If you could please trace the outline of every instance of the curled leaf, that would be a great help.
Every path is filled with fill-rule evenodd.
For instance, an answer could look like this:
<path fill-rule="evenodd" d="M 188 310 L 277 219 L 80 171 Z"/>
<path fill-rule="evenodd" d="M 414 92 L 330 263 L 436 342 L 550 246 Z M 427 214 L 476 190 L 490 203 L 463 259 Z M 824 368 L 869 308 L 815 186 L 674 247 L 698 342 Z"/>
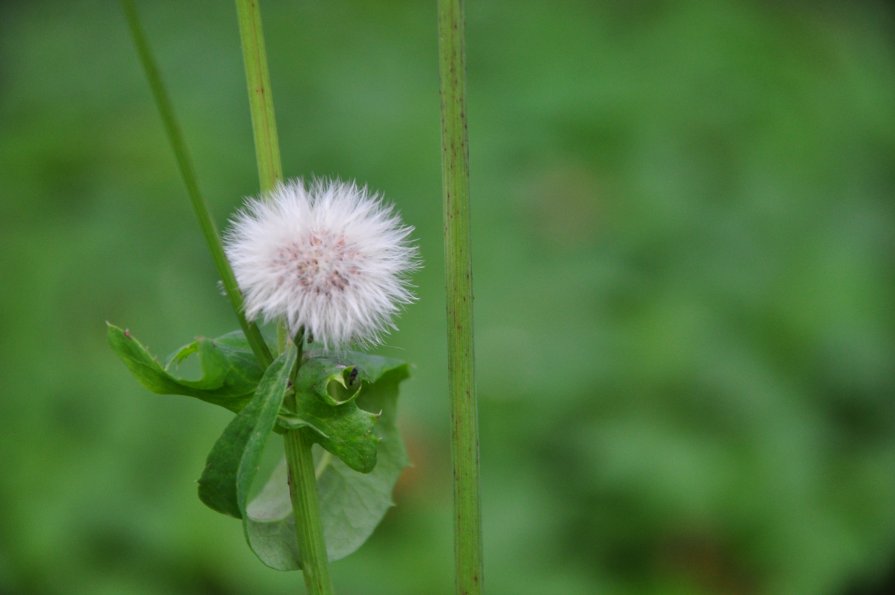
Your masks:
<path fill-rule="evenodd" d="M 357 397 L 361 389 L 362 385 L 357 366 L 342 363 L 332 357 L 311 357 L 302 364 L 296 383 L 296 390 L 300 393 L 312 393 L 316 395 L 329 405 L 337 406 L 349 403 Z"/>
<path fill-rule="evenodd" d="M 109 323 L 107 334 L 110 345 L 139 382 L 150 391 L 159 394 L 172 394 L 190 396 L 239 412 L 251 398 L 264 372 L 241 332 L 236 331 L 215 339 L 199 338 L 176 351 L 164 366 L 128 331 Z M 175 374 L 176 368 L 192 357 L 197 357 L 201 372 L 198 379 L 181 378 Z"/>

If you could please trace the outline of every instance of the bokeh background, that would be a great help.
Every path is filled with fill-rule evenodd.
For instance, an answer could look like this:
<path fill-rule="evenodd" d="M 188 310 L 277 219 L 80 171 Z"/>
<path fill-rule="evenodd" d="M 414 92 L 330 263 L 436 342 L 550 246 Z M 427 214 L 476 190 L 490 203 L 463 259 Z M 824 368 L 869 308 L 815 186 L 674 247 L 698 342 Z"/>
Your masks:
<path fill-rule="evenodd" d="M 468 3 L 468 53 L 477 339 L 487 587 L 495 595 L 660 594 L 881 595 L 895 592 L 895 201 L 895 16 L 888 2 L 492 0 Z M 191 399 L 150 395 L 139 387 L 105 344 L 105 319 L 127 327 L 162 356 L 197 335 L 216 336 L 235 326 L 204 248 L 118 7 L 107 1 L 39 2 L 0 5 L 0 323 L 0 594 L 271 594 L 301 592 L 301 577 L 264 569 L 244 544 L 239 523 L 202 507 L 194 483 L 229 414 Z M 435 19 L 434 2 L 265 1 L 263 9 L 286 174 L 354 177 L 385 193 L 415 227 L 426 267 L 416 278 L 419 296 L 381 352 L 411 360 L 416 369 L 402 396 L 401 422 L 415 463 L 399 484 L 395 507 L 365 547 L 332 569 L 340 594 L 443 595 L 453 591 Z M 232 2 L 138 2 L 204 188 L 220 224 L 258 187 L 236 21 Z"/>

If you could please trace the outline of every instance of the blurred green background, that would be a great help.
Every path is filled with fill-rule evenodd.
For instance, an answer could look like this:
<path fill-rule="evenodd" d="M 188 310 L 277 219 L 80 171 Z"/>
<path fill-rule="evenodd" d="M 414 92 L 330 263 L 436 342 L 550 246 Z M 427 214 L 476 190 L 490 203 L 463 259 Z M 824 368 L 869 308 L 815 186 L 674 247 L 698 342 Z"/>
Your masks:
<path fill-rule="evenodd" d="M 468 3 L 468 58 L 477 332 L 487 592 L 497 595 L 657 594 L 880 595 L 895 592 L 895 58 L 893 9 L 880 2 L 494 0 Z M 139 387 L 106 345 L 104 319 L 127 326 L 162 356 L 197 335 L 216 336 L 235 327 L 195 223 L 116 2 L 40 2 L 0 6 L 0 275 L 0 594 L 267 594 L 300 592 L 301 577 L 264 569 L 244 544 L 239 523 L 202 507 L 194 483 L 229 413 L 189 399 L 150 395 Z M 391 198 L 416 230 L 426 267 L 416 278 L 419 296 L 381 352 L 412 360 L 417 368 L 402 397 L 402 424 L 415 465 L 399 483 L 395 507 L 364 549 L 332 567 L 340 594 L 425 595 L 452 592 L 451 531 L 435 21 L 434 2 L 265 1 L 263 8 L 285 170 L 289 176 L 331 175 L 356 178 Z M 229 2 L 138 2 L 207 195 L 221 225 L 257 183 L 234 5 Z"/>

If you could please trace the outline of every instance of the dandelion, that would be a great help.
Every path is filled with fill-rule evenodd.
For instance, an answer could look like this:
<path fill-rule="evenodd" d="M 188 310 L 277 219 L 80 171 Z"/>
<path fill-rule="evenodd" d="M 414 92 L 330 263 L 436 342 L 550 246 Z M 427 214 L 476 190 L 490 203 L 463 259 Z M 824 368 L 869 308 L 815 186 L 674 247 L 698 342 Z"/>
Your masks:
<path fill-rule="evenodd" d="M 383 203 L 380 197 L 351 182 L 319 180 L 308 189 L 300 179 L 276 186 L 265 198 L 251 198 L 234 219 L 225 239 L 225 249 L 240 287 L 245 295 L 245 312 L 248 319 L 285 319 L 292 334 L 302 327 L 327 348 L 340 348 L 350 343 L 368 345 L 378 343 L 383 333 L 395 328 L 393 318 L 402 307 L 415 299 L 409 288 L 408 274 L 419 267 L 418 250 L 408 240 L 413 228 L 404 225 L 392 207 Z"/>

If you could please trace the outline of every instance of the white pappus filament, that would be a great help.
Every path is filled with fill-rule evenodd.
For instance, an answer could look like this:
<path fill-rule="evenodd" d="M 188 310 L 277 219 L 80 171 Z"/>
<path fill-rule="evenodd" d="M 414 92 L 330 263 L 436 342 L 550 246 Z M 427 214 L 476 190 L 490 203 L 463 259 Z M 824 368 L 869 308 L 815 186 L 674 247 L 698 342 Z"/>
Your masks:
<path fill-rule="evenodd" d="M 245 312 L 248 319 L 262 318 L 266 321 L 284 318 L 293 334 L 301 326 L 327 348 L 340 348 L 350 343 L 373 344 L 381 341 L 381 335 L 394 327 L 393 319 L 403 305 L 415 300 L 409 289 L 408 275 L 419 267 L 418 249 L 408 241 L 412 227 L 403 225 L 393 208 L 383 203 L 380 197 L 353 183 L 339 181 L 318 180 L 308 188 L 298 179 L 279 185 L 263 198 L 250 198 L 234 219 L 225 236 L 225 250 L 245 299 Z"/>

